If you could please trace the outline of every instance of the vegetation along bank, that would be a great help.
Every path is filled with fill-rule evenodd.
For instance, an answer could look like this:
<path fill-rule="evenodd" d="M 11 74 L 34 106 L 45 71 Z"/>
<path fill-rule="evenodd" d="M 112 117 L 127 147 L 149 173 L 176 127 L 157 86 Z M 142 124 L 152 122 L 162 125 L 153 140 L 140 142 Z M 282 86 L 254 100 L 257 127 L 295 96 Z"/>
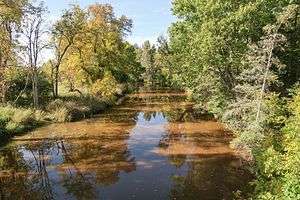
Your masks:
<path fill-rule="evenodd" d="M 195 109 L 204 110 L 212 114 L 226 125 L 234 133 L 235 138 L 231 143 L 232 148 L 243 153 L 251 165 L 255 179 L 251 184 L 254 189 L 247 194 L 237 193 L 237 198 L 246 199 L 300 199 L 300 89 L 299 85 L 300 75 L 300 2 L 296 0 L 248 0 L 242 1 L 172 0 L 172 12 L 178 19 L 170 26 L 168 38 L 159 37 L 156 46 L 147 41 L 142 46 L 129 44 L 125 39 L 131 32 L 133 22 L 125 16 L 117 17 L 110 5 L 95 4 L 85 8 L 75 5 L 66 10 L 51 28 L 45 30 L 45 16 L 46 10 L 43 4 L 34 3 L 23 0 L 8 1 L 1 0 L 0 35 L 1 46 L 0 53 L 0 94 L 1 98 L 0 117 L 0 137 L 9 137 L 45 122 L 57 122 L 72 121 L 98 113 L 114 103 L 118 97 L 141 86 L 154 88 L 166 86 L 186 90 L 190 97 L 196 104 Z M 54 52 L 50 60 L 41 60 L 43 52 L 50 49 Z M 44 34 L 50 39 L 46 42 Z"/>

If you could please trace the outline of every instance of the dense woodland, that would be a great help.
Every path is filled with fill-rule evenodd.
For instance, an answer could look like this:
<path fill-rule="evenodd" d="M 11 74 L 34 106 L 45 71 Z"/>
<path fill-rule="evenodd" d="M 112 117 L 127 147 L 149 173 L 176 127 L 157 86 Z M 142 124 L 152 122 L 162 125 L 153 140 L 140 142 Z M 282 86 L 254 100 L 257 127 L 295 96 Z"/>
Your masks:
<path fill-rule="evenodd" d="M 251 166 L 255 179 L 252 183 L 253 191 L 246 194 L 236 192 L 237 199 L 300 199 L 300 90 L 299 86 L 300 74 L 300 2 L 296 0 L 245 0 L 241 1 L 173 0 L 173 14 L 179 19 L 169 27 L 169 37 L 159 37 L 155 45 L 147 41 L 141 46 L 130 44 L 125 38 L 131 33 L 133 22 L 125 16 L 116 16 L 111 5 L 94 4 L 85 9 L 75 4 L 63 12 L 58 21 L 51 25 L 47 24 L 47 10 L 43 4 L 33 3 L 26 0 L 0 0 L 0 94 L 1 98 L 0 117 L 0 134 L 3 139 L 45 123 L 72 121 L 92 116 L 115 104 L 120 97 L 140 87 L 171 87 L 185 90 L 196 104 L 195 109 L 213 114 L 235 134 L 236 138 L 232 143 L 232 147 L 239 151 Z"/>

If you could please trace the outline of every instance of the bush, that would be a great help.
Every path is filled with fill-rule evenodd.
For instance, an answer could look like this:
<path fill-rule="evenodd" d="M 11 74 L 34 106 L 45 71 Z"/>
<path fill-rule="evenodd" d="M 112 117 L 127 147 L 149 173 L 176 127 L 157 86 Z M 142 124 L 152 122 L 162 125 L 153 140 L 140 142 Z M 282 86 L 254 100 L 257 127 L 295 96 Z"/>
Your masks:
<path fill-rule="evenodd" d="M 5 130 L 6 128 L 7 133 L 11 134 L 16 133 L 20 133 L 25 130 L 26 127 L 22 124 L 11 121 L 9 121 L 6 125 Z"/>
<path fill-rule="evenodd" d="M 285 126 L 268 141 L 265 147 L 256 152 L 255 156 L 257 163 L 256 167 L 258 178 L 255 182 L 256 188 L 256 199 L 273 199 L 300 200 L 300 133 L 300 89 L 290 104 L 289 108 L 291 115 L 286 121 Z"/>
<path fill-rule="evenodd" d="M 120 94 L 122 90 L 121 86 L 118 83 L 114 77 L 111 73 L 112 72 L 106 72 L 103 79 L 95 82 L 92 87 L 92 94 L 96 95 L 94 96 L 99 96 L 105 99 L 111 99 L 115 98 L 115 96 Z"/>
<path fill-rule="evenodd" d="M 99 112 L 104 111 L 107 107 L 108 106 L 112 104 L 112 100 L 110 99 L 105 101 L 91 96 L 81 97 L 74 96 L 70 96 L 68 97 L 64 97 L 60 99 L 58 99 L 52 102 L 47 106 L 47 110 L 49 113 L 48 118 L 53 121 L 57 122 L 61 122 L 74 121 L 85 118 L 94 114 L 98 114 Z"/>
<path fill-rule="evenodd" d="M 99 100 L 98 98 L 90 96 L 88 96 L 83 99 L 81 99 L 82 106 L 85 106 L 89 108 L 91 114 L 96 114 L 100 112 L 105 110 L 107 107 L 108 106 L 112 105 L 114 102 L 110 100 L 111 101 L 107 101 L 104 99 Z"/>
<path fill-rule="evenodd" d="M 31 128 L 36 125 L 38 121 L 35 118 L 34 111 L 30 109 L 16 108 L 15 108 L 11 106 L 7 106 L 5 107 L 0 107 L 0 127 L 1 131 L 0 131 L 2 135 L 7 134 L 19 133 Z"/>
<path fill-rule="evenodd" d="M 34 112 L 34 117 L 37 122 L 41 122 L 45 120 L 46 116 L 46 113 L 45 112 L 41 110 L 38 110 Z"/>
<path fill-rule="evenodd" d="M 36 126 L 40 123 L 48 121 L 61 123 L 79 120 L 85 118 L 90 117 L 103 111 L 109 106 L 113 105 L 118 97 L 114 96 L 115 95 L 105 98 L 98 98 L 91 96 L 70 96 L 62 97 L 49 103 L 46 107 L 45 111 L 37 110 L 35 111 L 31 109 L 19 108 L 11 107 L 13 106 L 0 107 L 0 137 L 7 137 L 13 134 L 21 133 L 32 128 Z M 116 90 L 117 93 L 121 93 L 121 91 Z"/>
<path fill-rule="evenodd" d="M 35 122 L 34 113 L 35 112 L 29 109 L 14 109 L 14 113 L 11 118 L 11 122 L 12 121 L 18 124 L 29 124 L 33 122 Z"/>
<path fill-rule="evenodd" d="M 24 90 L 24 94 L 20 97 L 16 103 L 20 106 L 28 106 L 32 105 L 32 82 L 31 77 L 28 76 L 28 71 L 22 68 L 16 67 L 12 67 L 5 71 L 5 79 L 10 86 L 7 92 L 7 100 L 11 102 L 14 102 L 17 98 L 20 93 L 20 92 Z M 51 85 L 50 83 L 47 79 L 44 73 L 40 73 L 38 77 L 39 93 L 40 102 L 48 103 L 46 102 L 48 102 L 51 91 Z"/>
<path fill-rule="evenodd" d="M 60 123 L 71 121 L 70 120 L 69 110 L 67 108 L 61 107 L 57 107 L 57 108 L 53 110 L 49 113 L 49 117 L 51 120 L 52 121 Z"/>
<path fill-rule="evenodd" d="M 3 137 L 5 135 L 5 131 L 6 121 L 1 118 L 0 117 L 0 137 Z M 1 113 L 0 116 L 1 117 Z"/>

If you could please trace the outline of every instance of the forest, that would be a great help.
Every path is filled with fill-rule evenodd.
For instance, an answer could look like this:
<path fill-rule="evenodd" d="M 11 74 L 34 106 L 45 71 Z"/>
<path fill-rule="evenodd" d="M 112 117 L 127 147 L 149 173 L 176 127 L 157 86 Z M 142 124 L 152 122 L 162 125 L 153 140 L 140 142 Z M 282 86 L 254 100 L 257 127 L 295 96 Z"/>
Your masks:
<path fill-rule="evenodd" d="M 126 16 L 116 16 L 113 7 L 108 4 L 94 4 L 84 8 L 74 4 L 64 11 L 56 22 L 51 25 L 47 24 L 47 9 L 43 2 L 32 2 L 28 0 L 0 0 L 0 139 L 2 144 L 14 136 L 46 124 L 78 121 L 98 114 L 119 103 L 125 95 L 133 92 L 142 87 L 151 88 L 171 88 L 185 91 L 191 101 L 195 103 L 194 108 L 202 113 L 208 113 L 224 124 L 235 135 L 231 145 L 247 162 L 255 179 L 249 183 L 251 190 L 244 193 L 236 191 L 236 199 L 264 199 L 293 200 L 300 199 L 300 13 L 300 2 L 296 0 L 245 0 L 239 1 L 229 0 L 221 1 L 199 0 L 172 0 L 172 13 L 178 19 L 169 27 L 168 36 L 160 36 L 155 44 L 145 41 L 142 45 L 132 44 L 125 39 L 131 34 L 134 22 Z"/>

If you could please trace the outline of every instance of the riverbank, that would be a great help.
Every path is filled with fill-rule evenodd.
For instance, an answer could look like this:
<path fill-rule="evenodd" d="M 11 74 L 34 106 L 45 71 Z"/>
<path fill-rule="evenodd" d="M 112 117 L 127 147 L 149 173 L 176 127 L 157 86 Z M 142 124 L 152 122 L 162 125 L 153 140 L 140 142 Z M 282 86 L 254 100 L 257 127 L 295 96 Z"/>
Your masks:
<path fill-rule="evenodd" d="M 11 138 L 16 135 L 22 134 L 44 125 L 55 123 L 73 122 L 85 119 L 92 118 L 93 116 L 101 113 L 115 105 L 120 105 L 126 98 L 126 94 L 127 93 L 123 92 L 119 94 L 108 98 L 99 98 L 92 96 L 69 96 L 61 97 L 57 99 L 52 101 L 42 109 L 36 110 L 29 108 L 15 107 L 10 105 L 4 106 L 0 106 L 0 145 L 7 142 Z"/>

